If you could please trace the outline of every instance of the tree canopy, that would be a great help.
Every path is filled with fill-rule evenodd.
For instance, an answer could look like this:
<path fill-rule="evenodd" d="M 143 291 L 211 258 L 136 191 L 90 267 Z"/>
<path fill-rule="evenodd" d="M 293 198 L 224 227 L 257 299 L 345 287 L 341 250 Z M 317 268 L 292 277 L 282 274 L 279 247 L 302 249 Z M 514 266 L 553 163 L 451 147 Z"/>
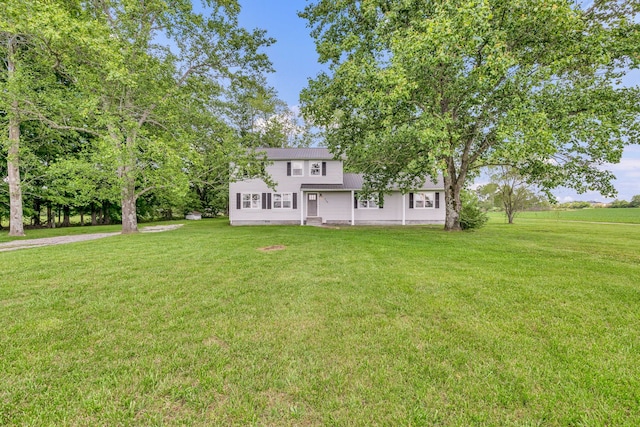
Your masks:
<path fill-rule="evenodd" d="M 81 213 L 91 210 L 93 223 L 99 205 L 106 217 L 114 205 L 120 205 L 123 232 L 137 232 L 138 201 L 145 212 L 151 211 L 149 204 L 164 204 L 170 212 L 172 207 L 217 199 L 230 178 L 229 163 L 241 164 L 253 161 L 246 149 L 256 144 L 232 120 L 231 110 L 240 111 L 243 100 L 234 99 L 233 90 L 241 88 L 262 94 L 264 121 L 279 113 L 272 105 L 280 105 L 274 90 L 266 86 L 263 74 L 271 71 L 271 64 L 263 49 L 273 42 L 262 29 L 246 30 L 238 24 L 239 5 L 237 1 L 203 0 L 197 8 L 191 0 L 149 0 L 144 2 L 123 0 L 54 0 L 47 2 L 28 0 L 7 0 L 0 9 L 0 91 L 0 121 L 5 159 L 0 165 L 6 176 L 11 235 L 23 235 L 23 205 L 39 219 L 40 206 L 63 208 L 66 217 L 73 206 Z M 272 131 L 268 137 L 286 139 L 286 135 Z M 23 203 L 23 192 L 28 191 L 28 204 Z M 200 201 L 189 196 L 194 189 Z"/>
<path fill-rule="evenodd" d="M 460 229 L 461 191 L 483 166 L 510 165 L 529 180 L 548 190 L 560 185 L 582 191 L 593 189 L 610 196 L 614 191 L 611 173 L 601 168 L 602 164 L 618 162 L 625 145 L 638 142 L 638 88 L 621 86 L 620 81 L 626 71 L 639 65 L 638 1 L 596 1 L 586 8 L 573 1 L 522 0 L 448 1 L 419 0 L 393 1 L 322 0 L 308 5 L 300 15 L 309 22 L 321 62 L 329 63 L 329 71 L 318 75 L 301 94 L 304 114 L 325 130 L 328 147 L 336 154 L 346 155 L 352 167 L 363 172 L 370 189 L 382 191 L 394 183 L 407 192 L 429 176 L 444 175 L 447 231 Z"/>

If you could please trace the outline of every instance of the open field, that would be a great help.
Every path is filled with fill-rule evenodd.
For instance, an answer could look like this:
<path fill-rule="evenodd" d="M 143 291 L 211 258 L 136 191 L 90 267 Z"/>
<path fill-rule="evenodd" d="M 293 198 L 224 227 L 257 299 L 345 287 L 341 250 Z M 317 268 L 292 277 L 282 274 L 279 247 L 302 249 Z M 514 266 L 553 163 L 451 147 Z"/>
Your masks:
<path fill-rule="evenodd" d="M 605 222 L 640 224 L 640 208 L 586 208 L 588 209 L 566 210 L 561 210 L 522 212 L 517 214 L 515 221 L 532 219 L 541 220 L 545 219 L 549 220 L 572 221 Z M 503 213 L 491 213 L 492 219 L 498 221 L 502 220 L 506 221 L 505 217 Z"/>
<path fill-rule="evenodd" d="M 117 236 L 95 241 L 1 253 L 0 283 L 0 425 L 452 425 L 519 426 L 548 425 L 640 425 L 640 226 L 517 219 L 511 227 L 496 220 L 474 233 L 443 233 L 439 227 L 372 228 L 257 227 L 231 228 L 222 220 L 188 222 L 180 229 L 164 233 Z M 284 250 L 262 251 L 258 248 L 282 245 Z M 89 232 L 116 231 L 100 227 L 88 228 Z"/>

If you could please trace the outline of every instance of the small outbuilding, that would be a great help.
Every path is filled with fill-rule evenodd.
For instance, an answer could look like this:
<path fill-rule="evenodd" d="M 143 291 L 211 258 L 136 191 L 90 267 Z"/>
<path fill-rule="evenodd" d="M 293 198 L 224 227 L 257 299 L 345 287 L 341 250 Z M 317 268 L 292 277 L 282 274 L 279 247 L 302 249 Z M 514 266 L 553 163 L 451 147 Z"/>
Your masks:
<path fill-rule="evenodd" d="M 185 216 L 186 221 L 187 220 L 200 220 L 202 219 L 202 215 L 200 212 L 196 211 L 193 211 L 189 213 Z"/>

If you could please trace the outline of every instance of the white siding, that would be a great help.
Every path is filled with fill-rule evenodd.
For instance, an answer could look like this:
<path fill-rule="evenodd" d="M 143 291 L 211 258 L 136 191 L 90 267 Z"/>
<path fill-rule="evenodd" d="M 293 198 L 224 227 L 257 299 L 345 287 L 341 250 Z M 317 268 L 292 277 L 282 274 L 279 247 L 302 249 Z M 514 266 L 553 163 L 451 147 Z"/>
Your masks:
<path fill-rule="evenodd" d="M 318 214 L 325 223 L 350 223 L 351 217 L 351 192 L 319 192 L 320 196 L 319 195 Z"/>
<path fill-rule="evenodd" d="M 399 192 L 393 192 L 384 196 L 384 201 L 383 208 L 371 209 L 365 209 L 359 208 L 355 210 L 355 221 L 356 225 L 377 224 L 401 224 L 402 220 L 402 194 Z M 405 210 L 406 220 L 408 224 L 428 223 L 444 223 L 445 217 L 445 213 L 444 204 L 442 199 L 443 193 L 440 193 L 441 200 L 439 209 L 409 209 L 409 195 L 405 196 Z"/>
<path fill-rule="evenodd" d="M 309 171 L 311 160 L 298 160 L 304 163 L 304 176 L 287 176 L 287 161 L 278 160 L 267 166 L 266 170 L 276 184 L 275 191 L 271 189 L 260 179 L 250 179 L 230 183 L 229 212 L 230 221 L 234 225 L 246 224 L 255 221 L 259 223 L 299 223 L 301 205 L 300 188 L 302 184 L 342 184 L 343 176 L 342 162 L 334 160 L 318 160 L 326 162 L 326 176 L 309 176 Z M 297 193 L 297 209 L 237 209 L 236 193 Z"/>
<path fill-rule="evenodd" d="M 230 183 L 229 214 L 232 225 L 259 224 L 300 224 L 300 219 L 306 220 L 306 195 L 311 192 L 318 193 L 318 215 L 324 223 L 337 223 L 346 224 L 351 222 L 354 201 L 350 190 L 339 191 L 321 190 L 314 191 L 306 190 L 304 194 L 300 191 L 302 184 L 335 184 L 342 185 L 344 177 L 342 160 L 317 159 L 321 162 L 326 162 L 326 175 L 311 176 L 309 172 L 312 160 L 291 160 L 303 163 L 303 176 L 287 176 L 287 160 L 276 160 L 265 169 L 277 186 L 271 190 L 261 179 L 251 179 Z M 403 198 L 400 192 L 395 191 L 385 195 L 383 208 L 368 209 L 358 208 L 353 210 L 355 225 L 378 224 L 401 224 L 403 216 Z M 237 193 L 289 193 L 296 194 L 296 209 L 260 209 L 237 209 Z M 427 209 L 409 209 L 410 199 L 408 193 L 404 198 L 404 208 L 406 224 L 435 223 L 443 224 L 445 219 L 444 193 L 441 189 L 439 208 Z"/>

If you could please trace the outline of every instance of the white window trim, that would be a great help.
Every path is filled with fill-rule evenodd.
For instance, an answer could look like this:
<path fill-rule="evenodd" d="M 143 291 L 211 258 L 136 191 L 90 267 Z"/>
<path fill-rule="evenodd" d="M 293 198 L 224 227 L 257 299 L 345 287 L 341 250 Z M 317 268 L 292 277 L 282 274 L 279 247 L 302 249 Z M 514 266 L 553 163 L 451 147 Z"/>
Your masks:
<path fill-rule="evenodd" d="M 414 209 L 434 209 L 435 207 L 435 192 L 418 192 L 414 193 L 414 201 L 413 203 Z M 424 206 L 418 206 L 417 203 L 418 202 L 417 197 L 418 195 L 427 196 L 431 202 L 431 206 L 425 206 L 427 205 L 426 201 L 427 201 L 425 197 L 423 197 L 423 201 Z"/>
<path fill-rule="evenodd" d="M 375 197 L 371 196 L 367 199 L 364 199 L 358 198 L 358 209 L 378 209 L 379 207 L 375 199 Z"/>
<path fill-rule="evenodd" d="M 288 192 L 290 193 L 273 193 L 272 196 L 272 209 L 281 210 L 292 210 L 293 208 L 293 193 Z M 275 206 L 276 200 L 276 196 L 282 196 L 281 201 L 281 207 L 277 207 Z M 289 207 L 285 207 L 284 205 L 285 201 L 289 203 Z M 288 196 L 289 199 L 287 200 L 284 199 L 284 196 Z"/>
<path fill-rule="evenodd" d="M 260 193 L 241 193 L 241 209 L 246 210 L 253 209 L 251 210 L 258 209 L 262 209 L 262 194 Z M 245 207 L 245 201 L 249 201 L 249 207 Z M 249 196 L 249 200 L 245 200 L 245 195 Z M 259 196 L 258 197 L 255 201 L 253 197 L 255 195 Z M 254 207 L 254 202 L 257 202 L 257 207 Z"/>
<path fill-rule="evenodd" d="M 301 177 L 304 176 L 304 162 L 292 161 L 291 164 L 291 176 Z M 295 173 L 296 169 L 300 171 L 299 175 Z M 295 166 L 299 166 L 298 168 Z"/>
<path fill-rule="evenodd" d="M 322 161 L 310 161 L 309 164 L 309 176 L 312 177 L 322 176 Z M 314 168 L 318 170 L 318 172 L 317 174 L 313 174 L 312 171 L 314 169 L 313 166 L 314 164 L 318 164 L 318 168 Z"/>

